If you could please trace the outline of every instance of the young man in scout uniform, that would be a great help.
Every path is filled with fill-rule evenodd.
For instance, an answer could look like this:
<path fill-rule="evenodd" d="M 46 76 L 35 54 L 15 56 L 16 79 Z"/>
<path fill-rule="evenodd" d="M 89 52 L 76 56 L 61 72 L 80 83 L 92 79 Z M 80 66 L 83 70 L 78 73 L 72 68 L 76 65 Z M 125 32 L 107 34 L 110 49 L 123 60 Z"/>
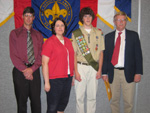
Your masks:
<path fill-rule="evenodd" d="M 96 107 L 96 96 L 98 84 L 98 79 L 102 78 L 101 77 L 101 71 L 103 60 L 104 40 L 102 34 L 102 32 L 96 28 L 93 27 L 92 24 L 91 24 L 95 16 L 94 13 L 91 8 L 87 7 L 84 7 L 80 12 L 79 16 L 81 23 L 82 21 L 83 26 L 82 26 L 78 29 L 74 31 L 72 37 L 74 50 L 75 52 L 75 83 L 76 103 L 76 113 L 85 113 L 84 110 L 84 103 L 85 91 L 87 94 L 87 113 L 95 113 Z"/>

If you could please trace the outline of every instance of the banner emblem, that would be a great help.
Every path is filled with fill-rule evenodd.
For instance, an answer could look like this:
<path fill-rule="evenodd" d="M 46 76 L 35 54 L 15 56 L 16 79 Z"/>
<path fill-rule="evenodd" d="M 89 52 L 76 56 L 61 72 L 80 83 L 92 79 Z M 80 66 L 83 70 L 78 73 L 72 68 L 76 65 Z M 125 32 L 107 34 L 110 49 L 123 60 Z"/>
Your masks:
<path fill-rule="evenodd" d="M 67 25 L 69 25 L 71 21 L 72 17 L 72 9 L 70 4 L 65 0 L 46 0 L 41 4 L 40 8 L 39 13 L 40 20 L 43 25 L 44 26 L 49 30 L 51 30 L 51 25 L 55 18 L 60 17 L 64 19 L 66 21 Z"/>

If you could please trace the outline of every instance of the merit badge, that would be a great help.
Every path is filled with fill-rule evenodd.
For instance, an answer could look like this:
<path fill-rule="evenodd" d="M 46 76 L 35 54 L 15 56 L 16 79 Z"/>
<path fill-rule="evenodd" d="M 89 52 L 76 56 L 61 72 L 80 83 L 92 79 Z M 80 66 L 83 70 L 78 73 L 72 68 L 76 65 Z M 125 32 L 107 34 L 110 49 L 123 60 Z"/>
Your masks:
<path fill-rule="evenodd" d="M 95 49 L 97 52 L 98 48 L 98 44 L 97 43 Z"/>
<path fill-rule="evenodd" d="M 96 39 L 98 39 L 98 36 L 96 36 Z"/>

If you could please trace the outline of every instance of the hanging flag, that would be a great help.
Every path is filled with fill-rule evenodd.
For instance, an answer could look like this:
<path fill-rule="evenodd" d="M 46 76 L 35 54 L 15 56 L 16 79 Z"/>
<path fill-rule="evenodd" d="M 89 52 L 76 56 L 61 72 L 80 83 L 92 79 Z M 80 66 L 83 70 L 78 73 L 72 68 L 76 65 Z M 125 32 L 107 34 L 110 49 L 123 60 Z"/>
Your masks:
<path fill-rule="evenodd" d="M 113 17 L 114 17 L 114 13 L 115 9 L 114 11 L 115 0 L 98 0 L 98 14 L 97 15 L 102 22 L 103 22 L 112 29 L 114 28 Z"/>
<path fill-rule="evenodd" d="M 34 5 L 35 4 L 38 2 L 42 3 L 48 1 L 51 3 L 49 5 L 56 1 L 57 2 L 59 2 L 58 5 L 59 6 L 62 1 L 65 4 L 69 3 L 71 6 L 72 7 L 76 7 L 76 11 L 75 11 L 71 13 L 76 13 L 75 16 L 77 19 L 78 17 L 79 9 L 81 9 L 84 7 L 91 7 L 95 14 L 95 15 L 99 17 L 99 19 L 111 28 L 113 29 L 113 21 L 114 9 L 112 8 L 115 1 L 115 5 L 114 7 L 117 12 L 119 11 L 123 11 L 128 15 L 128 19 L 131 23 L 131 0 L 77 0 L 76 1 L 74 0 L 70 1 L 72 0 L 67 1 L 65 0 L 32 0 L 10 0 L 4 1 L 6 0 L 0 0 L 0 15 L 1 13 L 0 20 L 0 26 L 1 26 L 11 18 L 14 14 L 15 11 L 15 27 L 17 28 L 21 26 L 22 26 L 23 22 L 22 17 L 22 13 L 25 7 L 30 6 L 31 6 L 31 1 Z M 97 24 L 97 18 L 95 18 L 92 24 L 95 28 Z M 70 35 L 68 35 L 73 30 L 69 30 L 67 35 L 68 36 L 70 37 Z M 72 24 L 70 21 L 70 24 L 69 28 L 75 26 L 75 25 L 70 25 Z M 14 1 L 14 13 L 13 10 L 13 1 Z M 76 27 L 74 28 L 75 30 L 78 26 L 77 24 Z M 66 8 L 67 8 L 67 5 L 63 6 Z M 36 6 L 35 6 L 36 8 L 38 7 Z M 38 8 L 40 8 L 39 6 Z M 60 8 L 62 8 L 61 6 Z M 46 17 L 45 19 L 47 19 Z M 76 4 L 77 3 L 79 4 Z M 74 17 L 74 14 L 73 15 Z M 76 22 L 76 19 L 75 20 Z"/>
<path fill-rule="evenodd" d="M 35 12 L 35 19 L 33 23 L 33 28 L 34 28 L 39 31 L 43 33 L 44 38 L 49 38 L 52 34 L 52 32 L 51 25 L 53 21 L 56 17 L 60 17 L 64 19 L 67 23 L 67 32 L 66 37 L 71 38 L 71 35 L 72 31 L 78 28 L 79 28 L 78 22 L 79 20 L 80 2 L 80 0 L 47 0 L 32 0 L 32 7 L 34 8 Z"/>
<path fill-rule="evenodd" d="M 33 22 L 33 28 L 34 28 L 42 33 L 44 38 L 47 38 L 51 36 L 52 35 L 51 24 L 56 17 L 62 17 L 67 23 L 67 32 L 66 37 L 71 38 L 71 35 L 72 31 L 79 28 L 78 21 L 79 23 L 79 18 L 80 4 L 80 0 L 44 0 L 24 0 L 18 1 L 20 0 L 14 0 L 14 4 L 15 20 L 15 27 L 17 28 L 22 26 L 23 24 L 22 14 L 25 7 L 30 6 L 34 8 L 35 12 L 35 19 Z"/>
<path fill-rule="evenodd" d="M 14 0 L 14 4 L 15 20 L 15 26 L 16 28 L 21 27 L 23 23 L 22 14 L 23 11 L 25 7 L 30 6 L 31 6 L 34 8 L 35 12 L 35 19 L 33 23 L 33 28 L 34 28 L 42 33 L 44 38 L 47 38 L 51 36 L 52 35 L 51 28 L 51 24 L 56 17 L 61 17 L 66 21 L 68 26 L 68 30 L 66 36 L 66 37 L 71 38 L 71 34 L 74 30 L 79 28 L 79 23 L 78 25 L 79 19 L 79 14 L 80 10 L 84 7 L 90 7 L 99 18 L 100 16 L 100 19 L 112 28 L 111 24 L 109 24 L 109 23 L 111 16 L 110 16 L 106 16 L 109 14 L 110 15 L 112 11 L 112 16 L 113 14 L 113 12 L 109 7 L 109 11 L 108 8 L 107 8 L 103 9 L 105 6 L 112 7 L 112 5 L 108 5 L 102 6 L 104 5 L 98 5 L 101 4 L 100 0 L 39 0 L 24 0 L 18 1 L 20 0 Z M 92 24 L 95 28 L 97 25 L 97 18 L 95 18 Z M 107 9 L 107 12 L 106 12 L 102 14 L 100 12 L 106 11 L 106 9 Z M 111 1 L 115 1 L 113 0 L 108 0 Z M 102 15 L 104 14 L 105 16 Z M 113 20 L 113 17 L 112 18 Z"/>
<path fill-rule="evenodd" d="M 98 8 L 97 7 L 98 0 L 80 0 L 80 10 L 85 7 L 90 7 L 93 11 L 96 17 L 97 12 Z M 97 19 L 95 16 L 95 18 L 92 23 L 92 24 L 95 28 L 97 25 Z"/>
<path fill-rule="evenodd" d="M 115 9 L 117 12 L 122 11 L 126 13 L 128 17 L 128 21 L 132 22 L 131 21 L 131 0 L 115 0 Z"/>
<path fill-rule="evenodd" d="M 13 7 L 13 0 L 0 0 L 0 27 L 4 24 L 13 16 L 14 16 Z"/>
<path fill-rule="evenodd" d="M 26 7 L 31 6 L 31 0 L 14 0 L 14 9 L 15 15 L 14 16 L 15 24 L 15 28 L 18 28 L 22 26 L 23 24 L 23 19 L 22 18 L 23 12 Z"/>

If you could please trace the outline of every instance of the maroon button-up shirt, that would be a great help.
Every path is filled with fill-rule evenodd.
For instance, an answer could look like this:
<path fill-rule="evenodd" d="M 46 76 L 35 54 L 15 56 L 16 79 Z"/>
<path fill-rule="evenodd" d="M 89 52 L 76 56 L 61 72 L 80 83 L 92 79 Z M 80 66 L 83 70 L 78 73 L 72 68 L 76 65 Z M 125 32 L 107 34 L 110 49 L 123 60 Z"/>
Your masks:
<path fill-rule="evenodd" d="M 27 30 L 26 28 L 22 26 L 23 27 L 21 27 L 17 29 L 12 30 L 10 34 L 9 41 L 10 53 L 10 57 L 14 66 L 19 70 L 21 71 L 27 68 L 25 64 L 25 63 L 29 63 L 27 57 Z M 41 33 L 37 31 L 32 28 L 30 29 L 31 35 L 33 42 L 34 51 L 35 61 L 31 68 L 32 68 L 33 72 L 41 66 L 41 53 L 43 41 L 43 37 Z"/>

